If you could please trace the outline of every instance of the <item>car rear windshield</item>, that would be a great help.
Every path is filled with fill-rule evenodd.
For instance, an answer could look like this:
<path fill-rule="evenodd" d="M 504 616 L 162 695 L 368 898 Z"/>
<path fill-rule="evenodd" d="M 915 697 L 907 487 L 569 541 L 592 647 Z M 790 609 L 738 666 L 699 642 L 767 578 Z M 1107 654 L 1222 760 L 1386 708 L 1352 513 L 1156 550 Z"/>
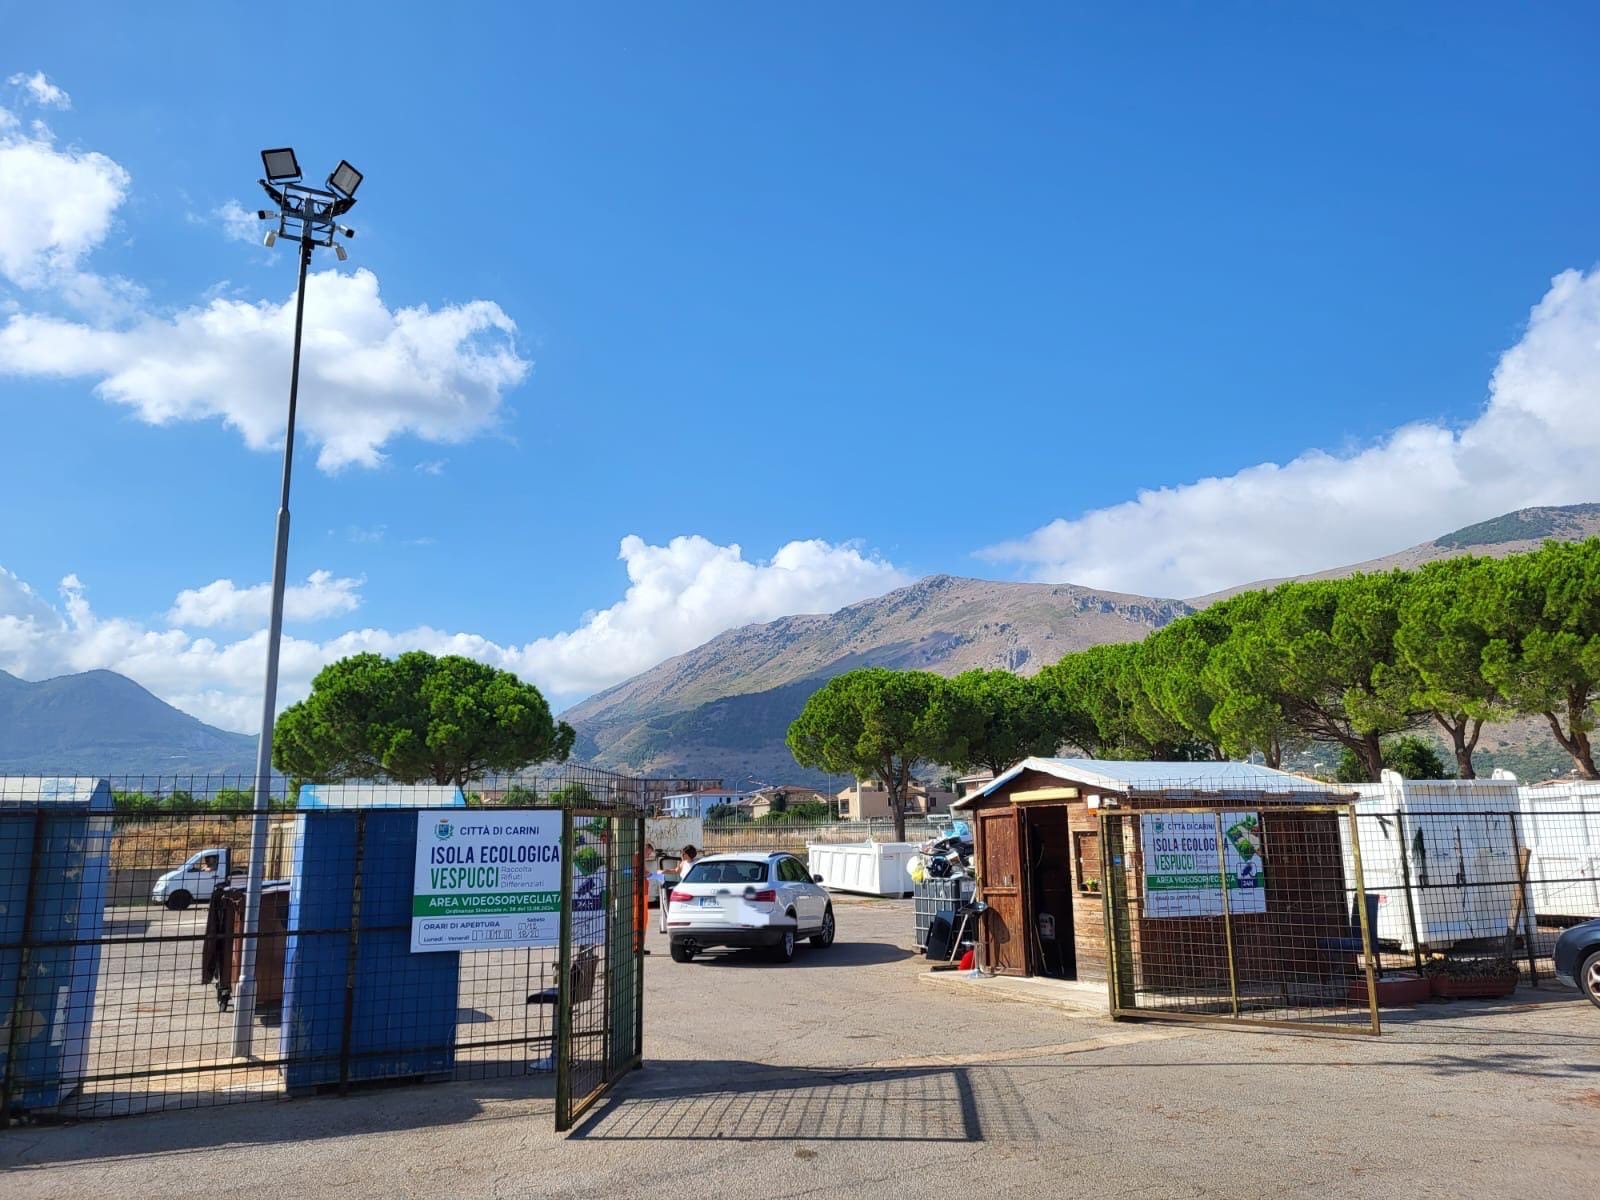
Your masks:
<path fill-rule="evenodd" d="M 767 865 L 766 861 L 741 861 L 726 860 L 696 863 L 683 881 L 692 884 L 716 884 L 720 883 L 737 884 L 762 883 L 766 881 Z"/>

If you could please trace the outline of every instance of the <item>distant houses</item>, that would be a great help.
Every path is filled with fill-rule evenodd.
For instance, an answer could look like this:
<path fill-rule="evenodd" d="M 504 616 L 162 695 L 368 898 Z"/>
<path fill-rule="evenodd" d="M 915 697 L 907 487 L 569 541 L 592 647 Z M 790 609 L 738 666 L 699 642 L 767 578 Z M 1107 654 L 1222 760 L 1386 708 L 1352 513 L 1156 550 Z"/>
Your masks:
<path fill-rule="evenodd" d="M 828 797 L 815 789 L 799 785 L 770 785 L 750 793 L 748 798 L 750 805 L 749 815 L 755 820 L 775 812 L 781 813 L 797 806 L 822 805 L 826 806 L 830 803 Z"/>
<path fill-rule="evenodd" d="M 711 809 L 721 806 L 743 806 L 748 803 L 747 794 L 743 792 L 718 789 L 702 789 L 665 796 L 661 803 L 663 815 L 676 818 L 705 818 Z"/>
<path fill-rule="evenodd" d="M 858 781 L 842 790 L 836 796 L 840 820 L 882 820 L 891 818 L 888 789 L 879 779 Z M 920 817 L 944 815 L 958 798 L 956 791 L 939 785 L 929 785 L 914 781 L 909 787 L 906 798 L 906 815 Z"/>

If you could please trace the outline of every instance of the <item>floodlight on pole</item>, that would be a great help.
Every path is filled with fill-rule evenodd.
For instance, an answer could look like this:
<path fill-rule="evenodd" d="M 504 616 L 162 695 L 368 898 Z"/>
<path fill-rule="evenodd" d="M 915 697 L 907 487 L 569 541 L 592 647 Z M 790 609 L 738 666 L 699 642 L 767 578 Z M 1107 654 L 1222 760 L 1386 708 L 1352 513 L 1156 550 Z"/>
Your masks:
<path fill-rule="evenodd" d="M 240 940 L 240 962 L 234 997 L 234 1053 L 245 1058 L 252 1053 L 257 975 L 257 950 L 268 835 L 271 792 L 272 747 L 283 618 L 290 516 L 289 509 L 307 274 L 315 247 L 332 248 L 340 262 L 346 261 L 347 253 L 335 237 L 353 238 L 354 230 L 333 220 L 351 209 L 363 175 L 343 159 L 328 180 L 334 192 L 299 184 L 301 173 L 294 151 L 288 147 L 261 151 L 265 177 L 258 181 L 275 205 L 275 211 L 259 210 L 258 218 L 277 221 L 277 227 L 267 231 L 263 243 L 271 248 L 281 236 L 299 246 L 299 271 L 280 503 L 277 518 L 261 729 L 258 746 L 245 908 Z"/>
<path fill-rule="evenodd" d="M 297 180 L 302 176 L 295 153 L 291 147 L 263 150 L 261 154 L 264 170 L 267 179 L 273 182 L 288 182 Z"/>
<path fill-rule="evenodd" d="M 330 188 L 344 197 L 353 198 L 364 177 L 362 173 L 355 168 L 346 160 L 341 160 L 327 181 Z"/>

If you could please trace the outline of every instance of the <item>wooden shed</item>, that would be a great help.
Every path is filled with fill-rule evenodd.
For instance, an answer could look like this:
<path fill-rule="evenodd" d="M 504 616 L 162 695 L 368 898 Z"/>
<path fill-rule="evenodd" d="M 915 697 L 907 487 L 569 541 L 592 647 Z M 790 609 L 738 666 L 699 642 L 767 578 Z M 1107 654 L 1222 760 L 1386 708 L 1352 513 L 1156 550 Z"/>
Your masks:
<path fill-rule="evenodd" d="M 1239 989 L 1239 978 L 1271 978 L 1277 990 L 1299 975 L 1316 988 L 1346 969 L 1330 959 L 1325 948 L 1350 934 L 1350 902 L 1339 837 L 1338 806 L 1353 798 L 1341 787 L 1250 764 L 1029 758 L 953 808 L 973 822 L 979 894 L 990 906 L 980 932 L 984 966 L 999 974 L 1105 981 L 1113 965 L 1130 991 Z M 1125 916 L 1116 933 L 1120 956 L 1112 955 L 1108 900 Z M 1186 861 L 1192 876 L 1157 873 Z M 1198 850 L 1194 862 L 1164 852 Z"/>

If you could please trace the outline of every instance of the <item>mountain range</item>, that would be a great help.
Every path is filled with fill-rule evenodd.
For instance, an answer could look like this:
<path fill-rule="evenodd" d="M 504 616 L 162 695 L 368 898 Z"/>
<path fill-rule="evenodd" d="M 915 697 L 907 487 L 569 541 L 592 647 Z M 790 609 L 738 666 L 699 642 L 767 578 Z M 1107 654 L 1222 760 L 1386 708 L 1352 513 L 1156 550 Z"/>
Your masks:
<path fill-rule="evenodd" d="M 796 769 L 783 741 L 787 727 L 812 692 L 833 676 L 861 665 L 929 669 L 949 676 L 979 666 L 1033 673 L 1073 650 L 1105 642 L 1131 641 L 1228 594 L 1281 581 L 1265 580 L 1190 599 L 1157 598 L 1060 584 L 1008 583 L 937 575 L 829 614 L 797 615 L 737 628 L 584 700 L 563 714 L 579 733 L 574 757 L 611 769 L 663 775 L 723 778 L 731 787 L 783 782 L 819 784 L 825 777 Z M 173 707 L 123 675 L 99 670 L 31 683 L 0 671 L 0 773 L 245 774 L 254 770 L 255 738 L 214 728 Z M 1303 577 L 1328 578 L 1423 563 L 1466 553 L 1498 556 L 1534 548 L 1549 539 L 1575 540 L 1600 533 L 1600 503 L 1518 510 L 1380 558 Z M 1539 722 L 1524 720 L 1484 731 L 1483 757 L 1529 778 L 1567 765 Z"/>
<path fill-rule="evenodd" d="M 159 699 L 133 680 L 112 671 L 97 670 L 30 683 L 0 670 L 0 773 L 129 775 L 254 774 L 257 738 L 214 728 Z"/>
<path fill-rule="evenodd" d="M 918 667 L 950 676 L 971 668 L 1004 668 L 1030 675 L 1070 651 L 1105 642 L 1132 641 L 1188 613 L 1234 593 L 1284 581 L 1262 580 L 1190 599 L 1165 599 L 1064 585 L 995 582 L 938 575 L 826 615 L 793 616 L 737 628 L 576 705 L 563 714 L 578 732 L 577 756 L 612 769 L 700 777 L 721 776 L 731 788 L 773 782 L 819 783 L 825 778 L 796 768 L 783 742 L 787 727 L 812 692 L 836 674 L 860 666 Z M 1381 571 L 1469 553 L 1498 557 L 1535 548 L 1547 540 L 1577 540 L 1600 533 L 1600 504 L 1521 509 L 1380 558 L 1318 572 L 1301 578 L 1337 578 L 1361 571 Z M 1528 774 L 1565 761 L 1559 753 L 1527 756 L 1549 739 L 1537 722 L 1523 721 L 1485 731 L 1483 746 L 1496 761 Z"/>

